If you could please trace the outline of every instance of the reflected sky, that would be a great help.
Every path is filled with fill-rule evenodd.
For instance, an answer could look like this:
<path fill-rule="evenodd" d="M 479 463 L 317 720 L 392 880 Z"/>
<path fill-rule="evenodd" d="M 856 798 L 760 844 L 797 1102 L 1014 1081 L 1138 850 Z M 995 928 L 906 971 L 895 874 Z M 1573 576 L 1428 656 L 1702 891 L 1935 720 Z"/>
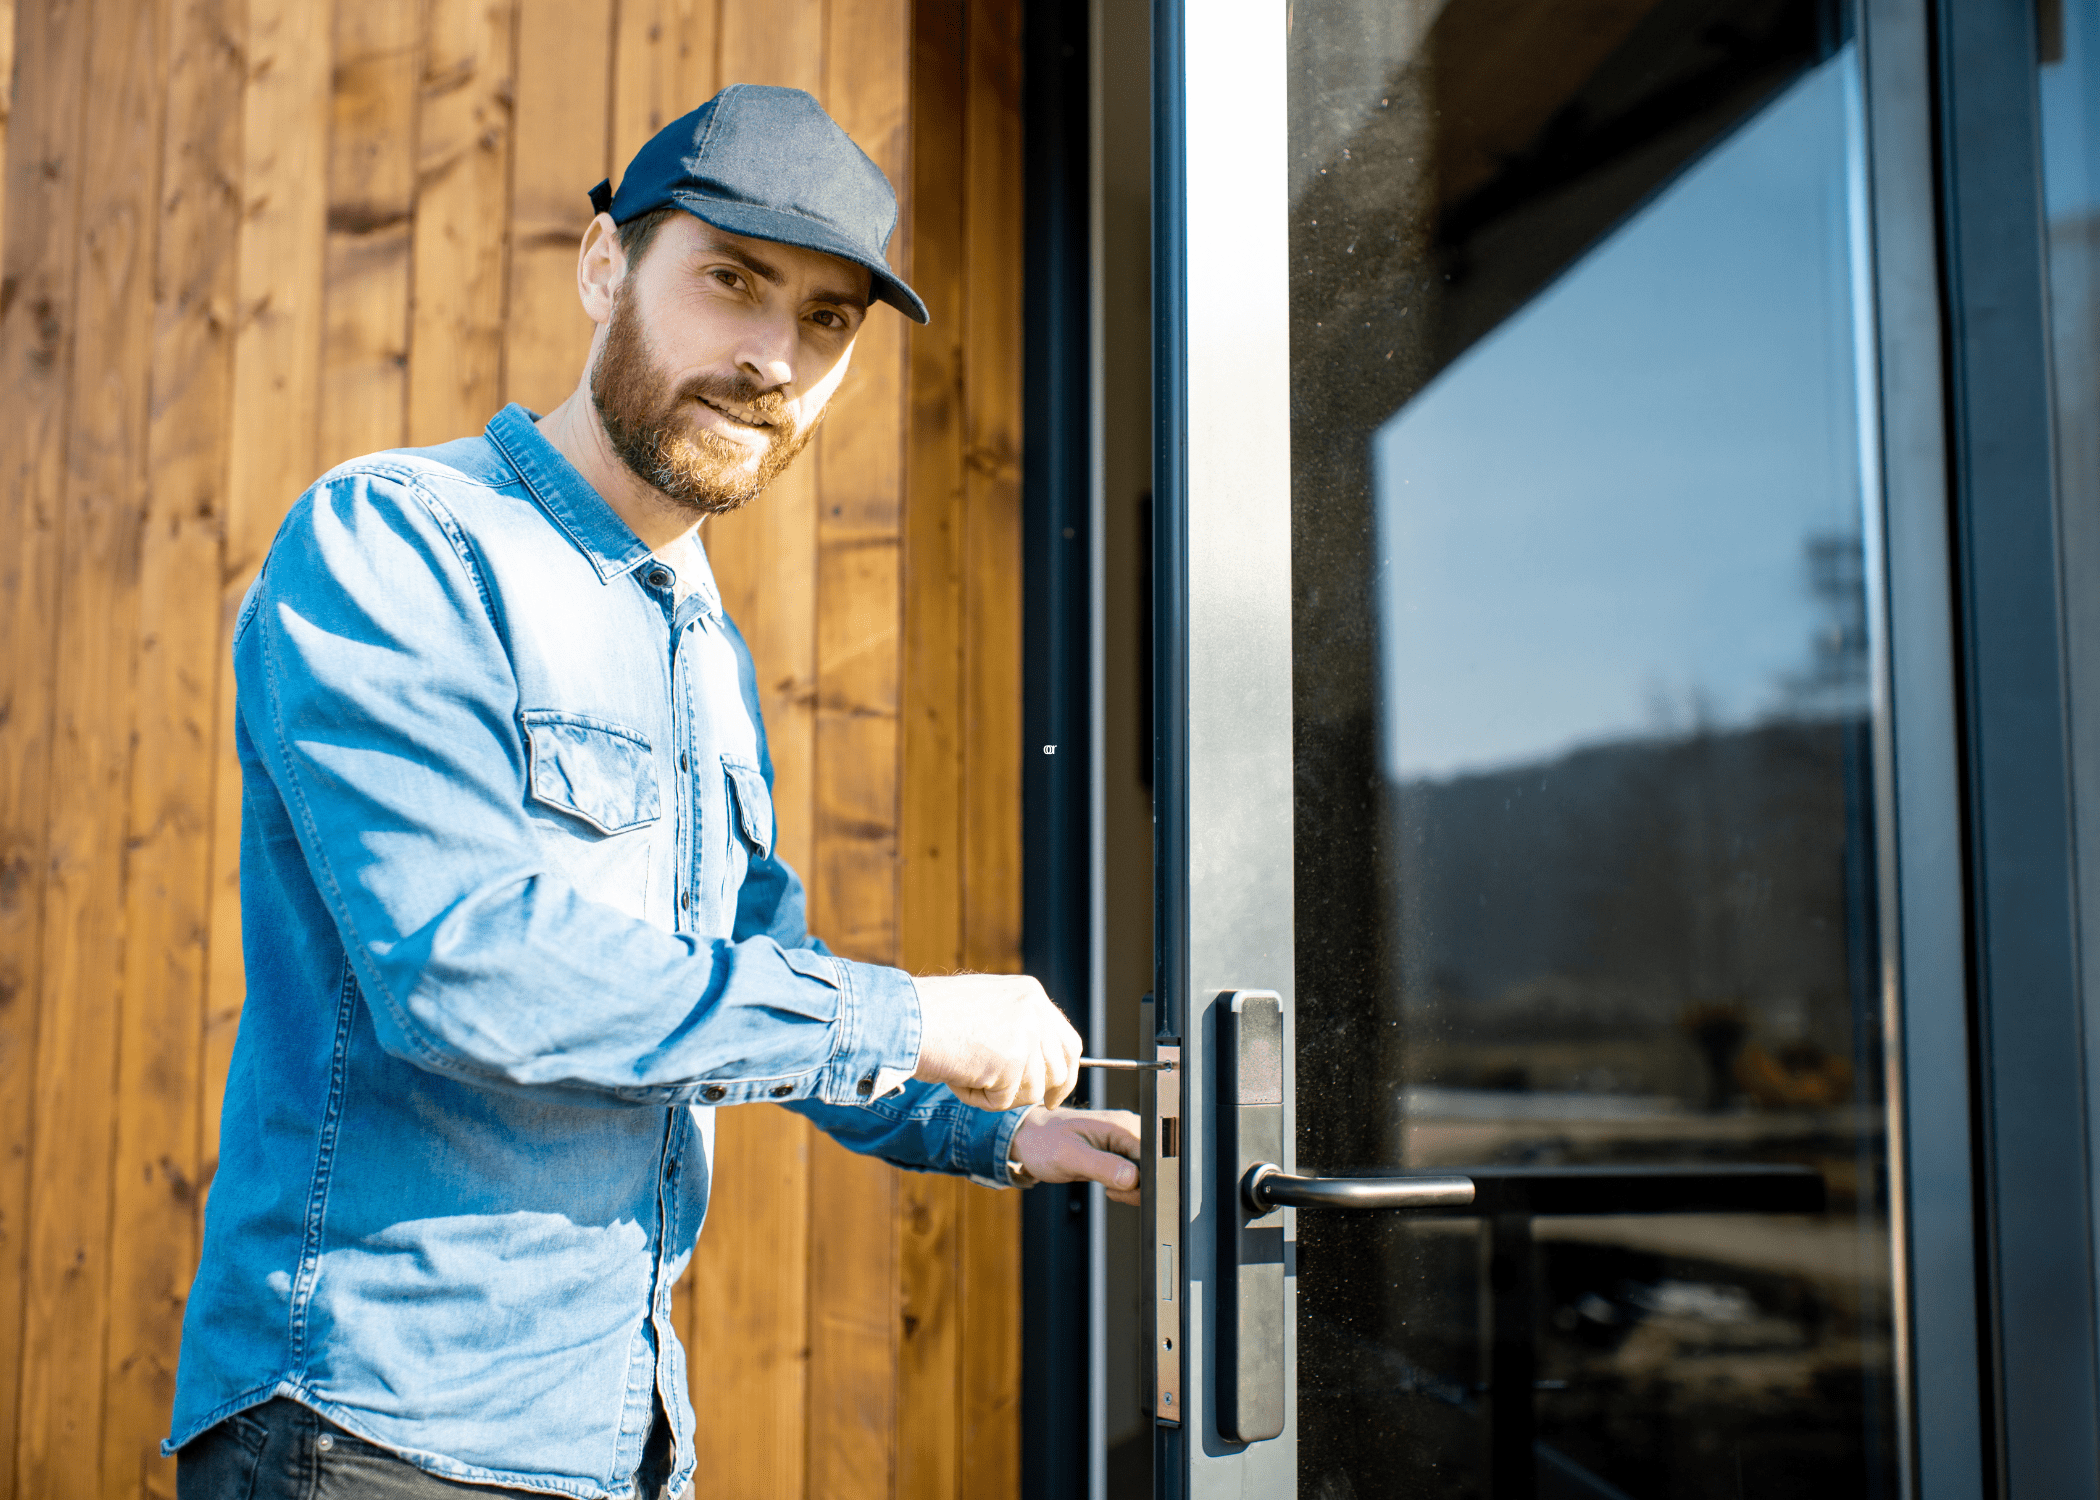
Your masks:
<path fill-rule="evenodd" d="M 1859 535 L 1860 477 L 1848 189 L 1853 53 L 1849 47 L 1800 81 L 1668 187 L 1531 304 L 1440 375 L 1374 436 L 1388 774 L 1399 780 L 1516 765 L 1587 743 L 1754 722 L 1785 709 L 1788 683 L 1808 671 L 1831 610 L 1811 589 L 1807 550 L 1813 538 Z"/>
<path fill-rule="evenodd" d="M 2100 94 L 2096 94 L 2100 68 L 2100 7 L 2069 2 L 2061 7 L 2063 54 L 2060 60 L 2039 69 L 2040 102 L 2043 122 L 2044 183 L 2048 216 L 2055 220 L 2093 211 L 2100 203 Z"/>

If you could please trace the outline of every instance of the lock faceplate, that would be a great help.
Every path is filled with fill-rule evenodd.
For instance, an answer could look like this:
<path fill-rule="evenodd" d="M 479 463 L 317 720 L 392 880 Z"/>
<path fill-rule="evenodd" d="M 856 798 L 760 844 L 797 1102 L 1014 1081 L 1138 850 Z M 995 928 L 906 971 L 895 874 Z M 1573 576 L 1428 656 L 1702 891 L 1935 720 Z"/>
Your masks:
<path fill-rule="evenodd" d="M 1284 1029 L 1281 997 L 1274 991 L 1249 991 L 1223 993 L 1215 1005 L 1218 1039 L 1214 1077 L 1217 1094 L 1218 1145 L 1214 1216 L 1218 1225 L 1217 1398 L 1220 1435 L 1247 1444 L 1277 1437 L 1284 1429 L 1287 1296 L 1285 1209 L 1252 1205 L 1241 1192 L 1241 1183 L 1255 1165 L 1284 1162 Z"/>
<path fill-rule="evenodd" d="M 1185 1273 L 1181 1234 L 1182 1124 L 1180 1046 L 1162 1041 L 1154 1046 L 1153 1057 L 1168 1067 L 1144 1075 L 1144 1216 L 1148 1229 L 1148 1256 L 1154 1307 L 1152 1348 L 1153 1412 L 1157 1422 L 1180 1426 L 1183 1407 L 1182 1368 L 1182 1279 Z"/>

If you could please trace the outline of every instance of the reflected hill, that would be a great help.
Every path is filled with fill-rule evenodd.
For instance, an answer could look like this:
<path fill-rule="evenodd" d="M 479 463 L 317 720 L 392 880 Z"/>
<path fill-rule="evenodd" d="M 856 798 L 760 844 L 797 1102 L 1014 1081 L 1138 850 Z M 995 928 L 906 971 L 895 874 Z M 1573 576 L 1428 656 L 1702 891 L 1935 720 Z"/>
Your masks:
<path fill-rule="evenodd" d="M 1589 747 L 1531 765 L 1406 784 L 1397 790 L 1397 960 L 1412 1085 L 1643 1096 L 1720 1109 L 1742 1098 L 1788 1103 L 1785 1085 L 1741 1064 L 1827 1079 L 1871 1075 L 1854 1064 L 1874 1038 L 1872 885 L 1862 719 L 1799 719 Z M 1839 1102 L 1827 1084 L 1799 1102 Z"/>

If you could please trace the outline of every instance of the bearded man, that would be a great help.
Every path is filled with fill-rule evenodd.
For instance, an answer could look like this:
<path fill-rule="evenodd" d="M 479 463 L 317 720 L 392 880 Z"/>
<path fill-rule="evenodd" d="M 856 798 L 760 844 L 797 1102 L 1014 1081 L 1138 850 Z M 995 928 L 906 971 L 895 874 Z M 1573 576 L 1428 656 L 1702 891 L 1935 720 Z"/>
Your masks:
<path fill-rule="evenodd" d="M 989 1183 L 1096 1180 L 1133 1202 L 1137 1141 L 1129 1115 L 1056 1110 L 1073 1082 L 1079 1039 L 1031 978 L 923 977 L 835 957 L 805 931 L 801 883 L 776 854 L 771 774 L 750 657 L 721 604 L 697 528 L 757 499 L 815 431 L 877 302 L 924 323 L 926 308 L 884 261 L 897 210 L 888 181 L 805 93 L 738 85 L 666 129 L 639 152 L 614 196 L 601 183 L 579 255 L 578 294 L 597 331 L 576 392 L 543 418 L 510 406 L 477 438 L 357 459 L 322 477 L 292 508 L 235 627 L 247 1001 L 233 1059 L 201 1265 L 186 1315 L 171 1439 L 182 1500 L 550 1494 L 599 1500 L 680 1495 L 694 1473 L 686 1372 L 670 1305 L 708 1204 L 714 1109 L 769 1101 L 800 1112 L 852 1149 Z M 702 1384 L 736 1383 L 700 1349 Z"/>

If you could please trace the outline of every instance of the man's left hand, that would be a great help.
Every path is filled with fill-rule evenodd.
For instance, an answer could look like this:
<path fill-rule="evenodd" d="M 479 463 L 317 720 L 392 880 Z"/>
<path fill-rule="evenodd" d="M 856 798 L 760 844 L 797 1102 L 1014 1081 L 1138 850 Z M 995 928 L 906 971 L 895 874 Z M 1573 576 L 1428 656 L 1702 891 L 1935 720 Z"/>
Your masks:
<path fill-rule="evenodd" d="M 1139 1118 L 1132 1112 L 1116 1110 L 1055 1110 L 1038 1107 L 1027 1116 L 1012 1138 L 1010 1155 L 1031 1180 L 1042 1183 L 1101 1182 L 1112 1201 L 1135 1206 L 1140 1202 L 1138 1158 L 1141 1148 Z"/>

